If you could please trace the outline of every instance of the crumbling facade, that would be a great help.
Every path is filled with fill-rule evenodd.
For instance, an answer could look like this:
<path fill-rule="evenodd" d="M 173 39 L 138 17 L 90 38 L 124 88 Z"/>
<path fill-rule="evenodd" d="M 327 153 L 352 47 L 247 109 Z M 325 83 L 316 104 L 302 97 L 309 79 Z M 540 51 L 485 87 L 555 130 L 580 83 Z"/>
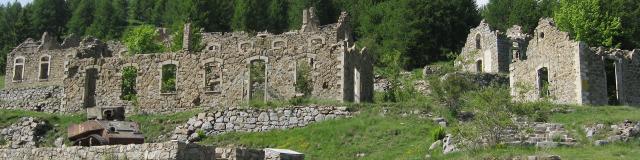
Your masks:
<path fill-rule="evenodd" d="M 593 48 L 582 42 L 572 40 L 568 33 L 558 30 L 553 19 L 542 19 L 535 30 L 535 34 L 529 42 L 525 58 L 515 59 L 510 67 L 511 93 L 517 100 L 532 101 L 544 99 L 548 99 L 557 103 L 566 104 L 616 105 L 640 105 L 640 61 L 638 50 L 631 51 L 615 49 Z"/>
<path fill-rule="evenodd" d="M 464 71 L 471 72 L 509 73 L 511 93 L 516 101 L 534 101 L 546 99 L 562 104 L 618 105 L 640 105 L 640 63 L 637 54 L 638 50 L 630 51 L 625 50 L 589 47 L 587 44 L 571 39 L 568 33 L 559 30 L 551 18 L 540 19 L 539 23 L 532 36 L 522 31 L 521 27 L 515 26 L 509 29 L 504 33 L 492 30 L 490 26 L 483 21 L 478 27 L 471 30 L 465 46 L 455 64 Z"/>
<path fill-rule="evenodd" d="M 462 50 L 458 59 L 455 61 L 455 65 L 461 68 L 465 71 L 476 73 L 507 73 L 513 55 L 522 52 L 522 48 L 527 48 L 523 45 L 528 38 L 528 35 L 524 34 L 519 26 L 515 26 L 511 28 L 505 33 L 492 29 L 490 25 L 483 20 L 478 27 L 471 29 L 466 41 L 465 46 Z"/>
<path fill-rule="evenodd" d="M 136 107 L 129 107 L 129 111 L 158 112 L 169 112 L 185 110 L 201 107 L 214 107 L 239 105 L 254 100 L 264 101 L 285 100 L 302 95 L 301 91 L 295 87 L 301 71 L 300 64 L 310 66 L 305 71 L 309 78 L 308 83 L 310 90 L 307 96 L 314 98 L 356 102 L 371 101 L 373 97 L 373 60 L 364 48 L 360 49 L 354 46 L 348 15 L 344 13 L 340 16 L 338 23 L 320 26 L 312 8 L 304 11 L 304 23 L 301 30 L 275 35 L 268 33 L 260 33 L 253 35 L 244 32 L 222 33 L 202 33 L 203 50 L 189 50 L 192 42 L 187 41 L 183 42 L 183 50 L 178 52 L 129 55 L 125 47 L 118 43 L 105 43 L 93 38 L 80 39 L 72 36 L 59 44 L 45 33 L 40 41 L 29 39 L 17 47 L 8 55 L 5 85 L 7 89 L 22 89 L 55 86 L 63 87 L 62 105 L 57 111 L 72 112 L 95 106 L 132 105 L 123 99 L 123 70 L 132 70 L 135 74 L 133 89 L 137 98 Z M 188 23 L 185 27 L 184 40 L 190 39 Z"/>

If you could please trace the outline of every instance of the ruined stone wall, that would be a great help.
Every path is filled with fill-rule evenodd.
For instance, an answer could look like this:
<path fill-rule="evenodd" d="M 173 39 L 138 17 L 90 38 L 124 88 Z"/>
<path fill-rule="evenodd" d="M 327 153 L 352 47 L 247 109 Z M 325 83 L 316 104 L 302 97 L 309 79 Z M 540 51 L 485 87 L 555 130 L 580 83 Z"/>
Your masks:
<path fill-rule="evenodd" d="M 150 143 L 131 145 L 115 145 L 105 146 L 83 147 L 71 147 L 53 148 L 49 147 L 43 148 L 31 148 L 9 149 L 0 149 L 0 159 L 11 160 L 38 159 L 136 159 L 145 160 L 160 159 L 164 160 L 171 159 L 183 159 L 206 160 L 215 160 L 215 147 L 209 146 L 203 146 L 195 144 L 186 144 L 178 142 L 167 142 L 165 143 Z"/>
<path fill-rule="evenodd" d="M 640 84 L 640 65 L 638 60 L 633 58 L 637 51 L 630 51 L 613 49 L 595 48 L 591 48 L 587 55 L 583 56 L 582 62 L 582 66 L 584 74 L 582 82 L 583 84 L 583 96 L 585 100 L 585 103 L 597 105 L 607 105 L 609 101 L 607 81 L 607 74 L 605 70 L 605 60 L 609 59 L 616 62 L 616 68 L 615 72 L 617 81 L 618 97 L 620 104 L 631 105 L 636 105 L 640 104 L 640 100 L 638 91 Z"/>
<path fill-rule="evenodd" d="M 621 62 L 622 66 L 621 65 L 622 71 L 622 85 L 619 87 L 624 90 L 621 91 L 623 98 L 622 104 L 637 106 L 640 105 L 640 50 L 636 50 L 630 51 L 623 54 L 624 57 Z"/>
<path fill-rule="evenodd" d="M 40 41 L 37 42 L 30 39 L 23 43 L 7 55 L 7 60 L 5 82 L 5 88 L 9 89 L 14 88 L 23 88 L 58 85 L 59 87 L 65 77 L 64 75 L 65 53 L 69 51 L 69 49 L 62 49 L 48 50 L 40 49 Z M 22 80 L 14 80 L 14 66 L 17 58 L 23 58 L 24 60 L 23 75 Z M 50 58 L 49 65 L 49 77 L 46 79 L 40 79 L 41 66 L 41 58 L 48 57 Z"/>
<path fill-rule="evenodd" d="M 295 30 L 281 34 L 259 33 L 255 35 L 243 32 L 223 33 L 202 33 L 203 50 L 185 50 L 177 52 L 144 54 L 140 55 L 127 55 L 124 47 L 118 43 L 104 43 L 94 38 L 88 37 L 81 41 L 72 35 L 59 45 L 45 35 L 40 42 L 26 41 L 11 55 L 26 56 L 25 80 L 16 84 L 8 83 L 9 88 L 22 88 L 36 86 L 49 86 L 54 85 L 63 86 L 64 98 L 61 103 L 67 112 L 81 111 L 84 107 L 99 106 L 132 106 L 132 102 L 122 101 L 122 70 L 126 67 L 133 67 L 137 69 L 135 89 L 138 97 L 135 107 L 129 107 L 127 111 L 151 112 L 155 113 L 181 111 L 198 107 L 208 107 L 231 106 L 248 103 L 255 86 L 251 86 L 250 77 L 251 62 L 258 61 L 265 61 L 265 82 L 259 85 L 259 90 L 263 90 L 265 94 L 264 101 L 285 100 L 299 96 L 301 91 L 297 91 L 295 86 L 297 77 L 298 63 L 310 63 L 311 98 L 336 100 L 341 101 L 371 101 L 373 97 L 373 60 L 366 50 L 355 47 L 347 14 L 343 12 L 337 24 L 320 26 L 312 20 L 307 20 L 306 28 L 300 31 Z M 30 78 L 36 76 L 35 65 L 32 59 L 52 53 L 51 81 L 36 81 Z M 161 93 L 162 66 L 169 64 L 177 65 L 176 82 L 177 91 L 170 93 Z M 212 91 L 207 88 L 206 70 L 209 62 L 219 64 L 220 72 L 219 84 L 215 85 L 216 90 Z M 96 78 L 87 78 L 87 72 L 97 70 Z M 89 81 L 95 80 L 95 94 L 91 92 Z M 306 19 L 313 19 L 314 14 L 308 13 Z M 314 12 L 312 8 L 304 12 Z"/>
<path fill-rule="evenodd" d="M 588 46 L 584 45 L 582 46 L 586 52 L 582 54 L 580 58 L 581 64 L 581 77 L 582 94 L 584 102 L 582 103 L 590 104 L 594 104 L 603 105 L 608 104 L 607 89 L 607 81 L 605 71 L 605 65 L 603 57 L 601 54 L 597 54 L 599 51 L 588 48 Z"/>
<path fill-rule="evenodd" d="M 97 68 L 99 72 L 96 90 L 96 102 L 98 106 L 120 105 L 128 103 L 120 100 L 122 79 L 122 68 L 130 66 L 136 67 L 138 72 L 136 87 L 139 107 L 135 110 L 147 112 L 171 112 L 191 109 L 198 106 L 213 107 L 242 104 L 248 102 L 250 89 L 249 82 L 250 61 L 255 60 L 264 60 L 266 64 L 266 100 L 284 100 L 294 97 L 296 93 L 294 85 L 296 78 L 296 63 L 305 62 L 312 63 L 311 75 L 312 97 L 322 99 L 343 100 L 342 89 L 354 85 L 352 81 L 346 83 L 342 82 L 342 68 L 359 68 L 361 73 L 361 100 L 370 100 L 373 96 L 372 88 L 373 84 L 372 61 L 366 53 L 352 49 L 348 50 L 338 41 L 334 24 L 322 27 L 319 32 L 309 33 L 289 32 L 281 35 L 261 34 L 254 36 L 242 32 L 228 33 L 203 33 L 205 48 L 202 52 L 186 52 L 138 55 L 96 59 L 74 59 L 69 64 L 70 71 L 69 78 L 65 79 L 66 106 L 70 108 L 82 108 L 85 90 L 86 70 L 90 68 Z M 208 62 L 218 62 L 222 64 L 222 88 L 220 92 L 208 92 L 205 88 L 205 77 L 204 65 Z M 164 94 L 160 92 L 162 64 L 177 64 L 177 91 L 173 94 Z"/>
<path fill-rule="evenodd" d="M 456 60 L 455 65 L 461 67 L 463 71 L 474 72 L 478 71 L 476 63 L 480 60 L 482 61 L 482 72 L 494 73 L 503 72 L 507 72 L 510 60 L 509 54 L 510 42 L 508 38 L 498 31 L 495 31 L 483 20 L 478 27 L 471 29 L 461 53 L 458 59 Z M 479 45 L 480 49 L 478 49 L 477 38 L 479 38 Z"/>
<path fill-rule="evenodd" d="M 347 101 L 360 102 L 371 102 L 374 94 L 373 87 L 374 80 L 373 65 L 369 65 L 373 63 L 372 57 L 370 57 L 365 49 L 357 51 L 352 48 L 346 50 L 342 58 L 344 63 L 342 70 L 342 79 L 341 84 L 343 84 L 342 92 L 343 94 L 343 99 Z"/>
<path fill-rule="evenodd" d="M 199 137 L 195 131 L 200 130 L 209 135 L 216 135 L 229 132 L 259 132 L 268 131 L 276 129 L 286 129 L 306 126 L 312 123 L 327 120 L 349 117 L 355 114 L 344 107 L 320 106 L 298 106 L 296 107 L 269 109 L 244 109 L 230 108 L 222 110 L 200 113 L 196 116 L 190 118 L 186 124 L 176 127 L 172 139 L 182 141 L 196 141 Z"/>
<path fill-rule="evenodd" d="M 6 89 L 0 91 L 0 109 L 21 109 L 37 111 L 54 112 L 66 112 L 65 108 L 61 107 L 61 103 L 63 98 L 63 91 L 62 87 L 58 86 L 50 86 L 46 87 L 22 88 Z"/>
<path fill-rule="evenodd" d="M 517 60 L 510 65 L 510 86 L 512 96 L 517 100 L 535 101 L 540 99 L 540 94 L 538 86 L 538 76 L 537 71 L 544 67 L 548 68 L 548 74 L 550 98 L 555 102 L 565 104 L 582 104 L 582 100 L 580 80 L 580 60 L 587 51 L 585 47 L 583 47 L 581 43 L 571 40 L 566 32 L 559 31 L 551 19 L 542 19 L 535 31 L 535 35 L 528 44 L 528 48 L 526 54 L 526 59 Z"/>

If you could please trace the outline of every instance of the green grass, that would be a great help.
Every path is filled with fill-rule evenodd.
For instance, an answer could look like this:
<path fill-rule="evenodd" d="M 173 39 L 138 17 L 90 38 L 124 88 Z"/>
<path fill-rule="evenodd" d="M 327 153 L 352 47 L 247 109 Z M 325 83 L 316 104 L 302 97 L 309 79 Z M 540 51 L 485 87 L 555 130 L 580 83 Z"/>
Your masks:
<path fill-rule="evenodd" d="M 0 109 L 0 128 L 4 128 L 16 122 L 23 117 L 35 117 L 47 122 L 51 128 L 46 134 L 43 144 L 40 146 L 52 146 L 56 138 L 61 137 L 65 137 L 65 143 L 69 144 L 66 139 L 67 133 L 67 127 L 72 124 L 84 122 L 85 118 L 85 114 L 71 114 L 67 115 L 59 114 L 54 114 L 39 112 L 29 111 Z"/>
<path fill-rule="evenodd" d="M 159 142 L 169 140 L 170 136 L 170 133 L 172 133 L 176 126 L 181 125 L 187 122 L 189 118 L 190 118 L 202 111 L 198 110 L 192 110 L 192 111 L 173 113 L 175 114 L 159 114 L 147 115 L 149 114 L 141 115 L 136 115 L 128 116 L 127 119 L 138 123 L 142 132 L 145 136 L 145 142 Z M 162 134 L 166 138 L 159 138 Z"/>
<path fill-rule="evenodd" d="M 435 159 L 491 159 L 496 158 L 505 159 L 516 156 L 547 155 L 557 155 L 564 159 L 594 160 L 615 159 L 626 160 L 624 159 L 632 160 L 637 159 L 640 155 L 640 141 L 636 140 L 628 143 L 619 143 L 602 146 L 599 146 L 562 147 L 550 149 L 538 149 L 531 147 L 492 148 L 461 152 L 445 155 L 440 155 L 432 157 Z"/>
<path fill-rule="evenodd" d="M 207 138 L 201 143 L 206 144 L 215 144 L 223 146 L 231 144 L 254 148 L 285 148 L 295 150 L 304 153 L 308 159 L 354 159 L 358 153 L 365 153 L 364 159 L 420 159 L 427 154 L 427 149 L 433 140 L 430 137 L 431 130 L 436 127 L 429 120 L 410 116 L 405 118 L 395 115 L 381 116 L 379 110 L 375 109 L 370 109 L 352 118 L 348 119 L 331 120 L 310 125 L 306 127 L 286 130 L 281 130 L 259 133 L 229 133 Z"/>

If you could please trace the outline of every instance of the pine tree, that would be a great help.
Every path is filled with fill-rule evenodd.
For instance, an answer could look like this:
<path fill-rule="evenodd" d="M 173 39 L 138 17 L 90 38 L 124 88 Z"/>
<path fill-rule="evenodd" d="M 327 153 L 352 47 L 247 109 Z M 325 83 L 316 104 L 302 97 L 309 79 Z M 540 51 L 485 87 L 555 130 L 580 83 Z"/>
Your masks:
<path fill-rule="evenodd" d="M 113 0 L 113 14 L 115 26 L 114 27 L 115 32 L 114 34 L 115 38 L 120 38 L 125 30 L 128 24 L 127 22 L 128 14 L 127 12 L 128 6 L 127 0 Z"/>
<path fill-rule="evenodd" d="M 153 24 L 153 18 L 159 16 L 156 14 L 163 14 L 154 12 L 154 6 L 156 2 L 156 0 L 129 0 L 129 6 L 128 10 L 129 14 L 129 21 L 131 25 L 149 24 Z"/>
<path fill-rule="evenodd" d="M 287 30 L 289 25 L 288 20 L 288 4 L 286 0 L 272 0 L 270 5 L 269 6 L 269 16 L 268 14 L 269 21 L 269 25 L 268 29 L 270 32 L 277 33 L 281 33 Z"/>
<path fill-rule="evenodd" d="M 69 13 L 66 4 L 64 0 L 34 0 L 32 5 L 31 24 L 33 25 L 33 29 L 37 32 L 49 32 L 52 34 L 62 34 L 65 29 L 65 25 L 68 19 Z"/>
<path fill-rule="evenodd" d="M 235 8 L 232 23 L 233 30 L 238 31 L 263 31 L 267 29 L 268 25 L 268 18 L 265 5 L 267 7 L 269 1 L 241 0 L 237 0 L 235 4 Z"/>
<path fill-rule="evenodd" d="M 234 14 L 234 1 L 224 0 L 207 0 L 209 9 L 210 12 L 207 17 L 207 23 L 201 26 L 207 31 L 214 32 L 226 32 L 231 31 L 231 24 L 232 18 Z"/>
<path fill-rule="evenodd" d="M 113 6 L 110 0 L 96 0 L 96 4 L 95 9 L 94 18 L 91 24 L 86 31 L 88 35 L 91 35 L 101 39 L 110 39 L 115 37 L 116 27 L 115 20 L 113 12 L 114 12 Z"/>
<path fill-rule="evenodd" d="M 419 30 L 416 34 L 417 38 L 406 40 L 417 43 L 412 44 L 407 54 L 410 61 L 403 67 L 410 69 L 424 66 L 429 62 L 433 62 L 448 59 L 447 54 L 458 51 L 463 46 L 468 33 L 471 28 L 477 26 L 481 18 L 479 14 L 474 0 L 434 0 L 427 2 L 416 0 L 410 0 L 409 7 L 413 13 L 408 16 L 416 18 L 408 24 Z"/>
<path fill-rule="evenodd" d="M 152 15 L 151 20 L 152 23 L 158 26 L 164 26 L 165 24 L 164 17 L 166 13 L 166 9 L 172 6 L 167 6 L 167 1 L 169 0 L 157 0 L 155 3 L 154 7 L 153 5 L 153 12 L 156 13 Z"/>
<path fill-rule="evenodd" d="M 95 4 L 95 0 L 81 0 L 77 5 L 75 10 L 73 12 L 72 16 L 67 25 L 68 29 L 68 32 L 71 33 L 79 35 L 85 35 L 87 27 L 91 25 L 93 21 L 94 15 Z"/>

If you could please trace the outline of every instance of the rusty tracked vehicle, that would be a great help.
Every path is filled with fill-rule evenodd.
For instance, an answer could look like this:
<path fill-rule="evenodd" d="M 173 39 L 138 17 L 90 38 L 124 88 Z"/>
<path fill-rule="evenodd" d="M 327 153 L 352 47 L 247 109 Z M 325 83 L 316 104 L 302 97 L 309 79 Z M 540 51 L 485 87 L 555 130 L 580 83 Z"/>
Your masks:
<path fill-rule="evenodd" d="M 87 109 L 87 121 L 80 124 L 74 124 L 68 127 L 68 138 L 75 146 L 96 146 L 103 145 L 126 144 L 139 144 L 144 143 L 144 137 L 140 131 L 138 123 L 124 121 L 124 107 L 94 107 Z"/>

